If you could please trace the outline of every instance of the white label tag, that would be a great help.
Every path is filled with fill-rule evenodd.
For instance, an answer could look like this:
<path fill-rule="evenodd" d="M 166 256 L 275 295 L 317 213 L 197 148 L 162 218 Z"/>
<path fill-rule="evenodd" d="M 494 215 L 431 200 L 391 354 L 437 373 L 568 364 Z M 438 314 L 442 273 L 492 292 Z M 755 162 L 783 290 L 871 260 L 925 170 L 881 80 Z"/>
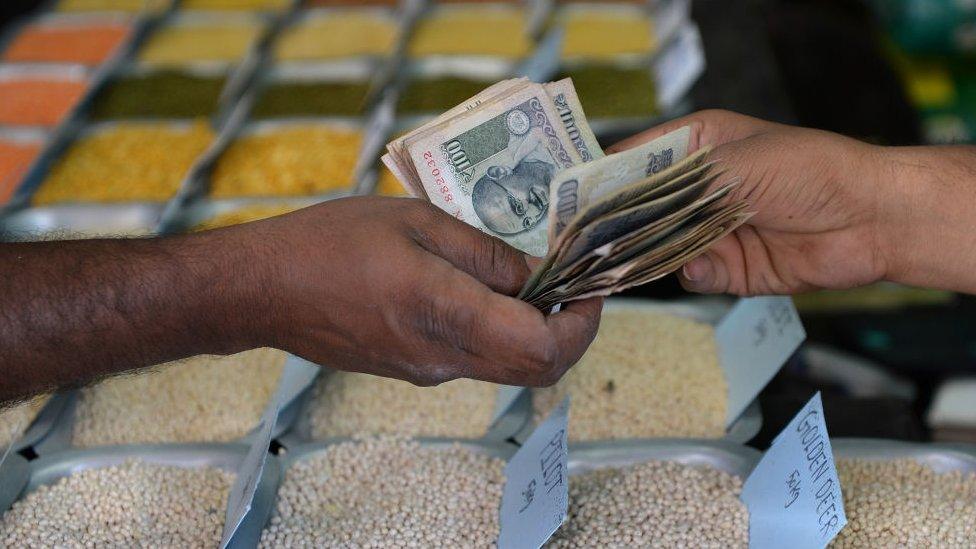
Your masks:
<path fill-rule="evenodd" d="M 705 60 L 702 42 L 698 28 L 693 22 L 686 22 L 681 28 L 676 39 L 669 44 L 654 61 L 652 69 L 657 85 L 657 101 L 660 108 L 665 111 L 670 110 L 682 100 L 697 80 L 705 70 Z"/>
<path fill-rule="evenodd" d="M 284 366 L 273 400 L 279 411 L 290 404 L 298 395 L 311 385 L 321 370 L 319 366 L 294 355 L 289 355 Z"/>
<path fill-rule="evenodd" d="M 304 390 L 311 384 L 320 371 L 318 366 L 293 355 L 289 355 L 285 364 L 275 392 L 265 410 L 258 428 L 251 441 L 251 445 L 239 468 L 237 477 L 230 493 L 220 548 L 225 549 L 249 512 L 266 462 L 269 447 L 280 410 L 288 405 Z"/>
<path fill-rule="evenodd" d="M 756 397 L 803 341 L 806 335 L 791 298 L 780 296 L 763 296 L 741 299 L 719 324 L 716 329 L 716 339 L 719 350 L 719 356 L 729 387 L 727 426 L 731 425 Z"/>
<path fill-rule="evenodd" d="M 744 484 L 741 498 L 748 508 L 750 517 L 750 549 L 780 548 L 788 543 L 791 549 L 823 549 L 847 523 L 839 481 L 824 419 L 821 397 L 819 391 L 778 436 Z"/>
<path fill-rule="evenodd" d="M 250 447 L 239 468 L 237 476 L 228 499 L 228 504 L 220 547 L 225 549 L 244 520 L 251 507 L 266 461 L 269 446 L 278 411 L 276 406 L 269 406 L 265 411 L 258 431 L 251 443 Z"/>
<path fill-rule="evenodd" d="M 506 479 L 500 511 L 501 530 L 498 545 L 499 549 L 540 548 L 562 524 L 568 513 L 568 459 L 567 432 L 569 401 L 568 396 L 535 430 L 519 451 L 514 455 L 505 468 Z"/>

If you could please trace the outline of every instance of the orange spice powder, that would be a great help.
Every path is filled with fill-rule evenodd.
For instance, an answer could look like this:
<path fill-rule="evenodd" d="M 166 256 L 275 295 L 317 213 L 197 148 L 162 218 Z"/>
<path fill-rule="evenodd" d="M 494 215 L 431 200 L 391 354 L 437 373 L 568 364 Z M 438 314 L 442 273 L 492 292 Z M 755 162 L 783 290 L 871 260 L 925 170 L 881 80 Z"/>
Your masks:
<path fill-rule="evenodd" d="M 42 26 L 28 27 L 14 39 L 4 54 L 4 60 L 14 62 L 65 62 L 92 65 L 100 63 L 110 57 L 127 37 L 129 30 L 128 25 L 118 24 L 99 24 L 80 26 Z"/>
<path fill-rule="evenodd" d="M 34 159 L 40 153 L 41 143 L 9 141 L 0 141 L 0 206 L 8 202 Z"/>
<path fill-rule="evenodd" d="M 57 125 L 70 111 L 83 94 L 87 85 L 84 81 L 64 80 L 57 80 L 46 78 L 25 77 L 20 79 L 0 80 L 0 124 L 49 127 Z"/>

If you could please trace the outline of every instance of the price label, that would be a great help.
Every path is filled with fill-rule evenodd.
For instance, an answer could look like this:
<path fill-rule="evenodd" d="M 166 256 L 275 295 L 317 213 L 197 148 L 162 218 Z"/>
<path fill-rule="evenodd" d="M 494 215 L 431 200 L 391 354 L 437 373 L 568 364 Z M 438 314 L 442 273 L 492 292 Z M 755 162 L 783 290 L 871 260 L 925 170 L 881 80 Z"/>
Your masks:
<path fill-rule="evenodd" d="M 778 436 L 744 484 L 741 499 L 748 507 L 750 518 L 750 549 L 779 548 L 788 542 L 792 549 L 823 549 L 847 523 L 839 481 L 824 418 L 821 397 L 819 391 Z"/>
<path fill-rule="evenodd" d="M 249 449 L 238 469 L 238 474 L 229 496 L 224 528 L 220 545 L 221 549 L 226 548 L 244 521 L 251 508 L 264 469 L 273 432 L 281 409 L 288 405 L 306 388 L 312 383 L 320 371 L 319 366 L 289 354 L 284 367 L 275 392 L 263 414 L 259 425 L 251 440 Z"/>
<path fill-rule="evenodd" d="M 239 468 L 237 476 L 228 499 L 228 504 L 220 547 L 224 549 L 228 546 L 250 510 L 266 461 L 278 410 L 277 406 L 269 406 L 264 413 L 258 430 L 251 443 L 250 447 Z"/>
<path fill-rule="evenodd" d="M 741 299 L 719 324 L 716 329 L 716 339 L 719 350 L 719 357 L 729 388 L 727 426 L 732 424 L 754 399 L 805 339 L 806 334 L 791 298 L 779 296 L 763 296 L 752 298 Z"/>
<path fill-rule="evenodd" d="M 506 478 L 501 507 L 499 549 L 519 549 L 542 546 L 562 524 L 568 513 L 568 456 L 567 433 L 569 402 L 568 396 L 533 433 L 522 447 L 508 463 L 505 470 Z"/>

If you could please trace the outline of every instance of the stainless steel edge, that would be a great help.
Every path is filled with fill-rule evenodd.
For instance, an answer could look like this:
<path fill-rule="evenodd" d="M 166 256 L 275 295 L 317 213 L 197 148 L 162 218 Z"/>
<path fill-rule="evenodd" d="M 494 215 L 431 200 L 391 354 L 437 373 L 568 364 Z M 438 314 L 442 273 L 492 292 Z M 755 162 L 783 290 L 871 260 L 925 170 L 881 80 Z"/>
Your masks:
<path fill-rule="evenodd" d="M 17 453 L 12 451 L 0 465 L 0 515 L 12 505 L 19 497 L 30 478 L 30 465 L 28 461 Z"/>
<path fill-rule="evenodd" d="M 54 428 L 64 412 L 65 407 L 69 405 L 72 398 L 72 392 L 57 392 L 51 396 L 38 413 L 28 428 L 14 444 L 14 453 L 33 446 L 45 438 Z"/>
<path fill-rule="evenodd" d="M 654 460 L 671 461 L 693 466 L 707 466 L 724 471 L 745 480 L 759 461 L 762 455 L 759 451 L 723 440 L 685 439 L 655 439 L 649 440 L 605 441 L 598 442 L 569 443 L 569 475 L 575 475 L 598 469 L 610 467 L 623 467 Z"/>
<path fill-rule="evenodd" d="M 862 459 L 875 461 L 880 460 L 910 459 L 926 465 L 940 473 L 959 471 L 966 473 L 976 473 L 976 445 L 963 443 L 922 443 L 883 439 L 849 438 L 831 438 L 831 444 L 835 460 L 842 459 Z"/>

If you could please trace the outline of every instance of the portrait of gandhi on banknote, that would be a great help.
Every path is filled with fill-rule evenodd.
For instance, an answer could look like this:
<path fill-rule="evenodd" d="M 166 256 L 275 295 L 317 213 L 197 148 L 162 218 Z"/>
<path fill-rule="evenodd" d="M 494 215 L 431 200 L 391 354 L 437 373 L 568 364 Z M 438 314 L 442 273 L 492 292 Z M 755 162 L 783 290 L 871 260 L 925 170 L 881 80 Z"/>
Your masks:
<path fill-rule="evenodd" d="M 532 125 L 524 112 L 514 108 L 505 119 L 510 134 L 506 149 L 512 154 L 505 156 L 506 162 L 490 163 L 485 172 L 475 183 L 472 189 L 471 201 L 476 214 L 487 229 L 501 235 L 517 234 L 533 228 L 546 218 L 549 205 L 549 184 L 556 170 L 551 155 L 546 148 L 546 136 L 542 128 Z"/>

